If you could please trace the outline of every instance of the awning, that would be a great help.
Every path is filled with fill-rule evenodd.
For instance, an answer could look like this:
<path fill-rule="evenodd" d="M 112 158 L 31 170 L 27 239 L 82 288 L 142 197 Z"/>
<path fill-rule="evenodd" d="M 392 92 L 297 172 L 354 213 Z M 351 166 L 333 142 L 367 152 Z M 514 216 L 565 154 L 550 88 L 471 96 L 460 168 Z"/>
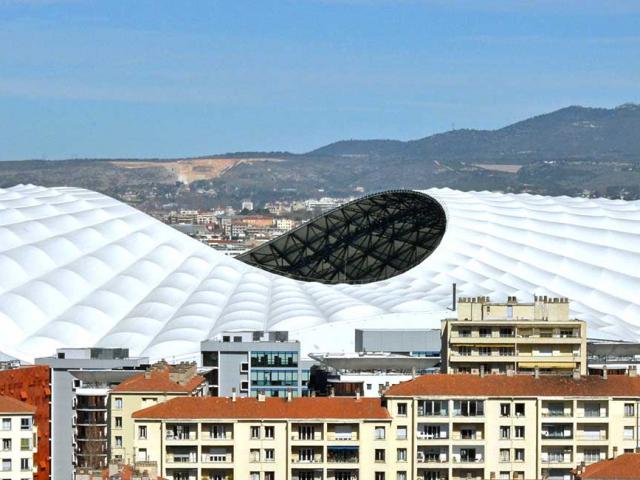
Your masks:
<path fill-rule="evenodd" d="M 519 362 L 518 365 L 521 368 L 564 368 L 568 369 L 577 367 L 575 362 Z"/>

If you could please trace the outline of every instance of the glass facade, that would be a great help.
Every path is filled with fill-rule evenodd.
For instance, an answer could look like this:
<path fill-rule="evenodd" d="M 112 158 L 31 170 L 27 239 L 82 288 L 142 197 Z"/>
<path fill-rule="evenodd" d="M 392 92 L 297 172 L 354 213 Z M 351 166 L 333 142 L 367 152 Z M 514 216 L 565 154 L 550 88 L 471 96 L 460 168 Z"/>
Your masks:
<path fill-rule="evenodd" d="M 284 352 L 270 351 L 266 352 L 254 351 L 251 354 L 251 367 L 278 367 L 282 366 L 291 367 L 298 367 L 298 352 Z"/>
<path fill-rule="evenodd" d="M 251 374 L 251 387 L 262 386 L 285 386 L 298 387 L 298 374 L 297 370 L 281 369 L 252 369 Z"/>

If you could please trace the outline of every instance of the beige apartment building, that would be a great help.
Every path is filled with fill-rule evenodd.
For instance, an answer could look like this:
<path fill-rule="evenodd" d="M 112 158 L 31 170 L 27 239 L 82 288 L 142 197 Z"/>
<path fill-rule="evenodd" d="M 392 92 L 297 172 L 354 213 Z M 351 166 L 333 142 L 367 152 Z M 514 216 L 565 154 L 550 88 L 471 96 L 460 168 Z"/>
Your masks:
<path fill-rule="evenodd" d="M 614 376 L 607 378 L 596 376 L 579 377 L 555 375 L 544 376 L 470 375 L 424 375 L 414 380 L 390 387 L 385 396 L 388 410 L 392 414 L 401 404 L 412 420 L 411 442 L 415 460 L 411 477 L 420 480 L 466 479 L 527 480 L 541 479 L 556 480 L 571 480 L 571 469 L 581 465 L 587 465 L 625 453 L 634 452 L 638 445 L 640 393 L 640 379 L 636 377 Z"/>
<path fill-rule="evenodd" d="M 508 297 L 507 301 L 500 303 L 490 302 L 489 297 L 461 298 L 457 305 L 458 318 L 442 320 L 442 372 L 447 373 L 497 374 L 520 373 L 570 373 L 576 370 L 583 374 L 587 374 L 586 322 L 569 318 L 569 301 L 565 298 L 552 298 L 536 296 L 533 303 L 521 303 L 514 297 Z"/>
<path fill-rule="evenodd" d="M 0 479 L 5 480 L 33 480 L 33 475 L 37 470 L 37 466 L 34 466 L 33 457 L 37 450 L 37 430 L 34 424 L 35 407 L 15 399 L 5 396 L 0 396 Z"/>
<path fill-rule="evenodd" d="M 527 375 L 454 375 L 439 374 L 424 376 L 390 387 L 383 398 L 308 397 L 283 399 L 273 398 L 179 397 L 134 413 L 135 434 L 133 439 L 135 468 L 171 480 L 365 480 L 485 480 L 570 480 L 572 469 L 634 451 L 638 447 L 640 378 L 620 375 L 605 378 L 597 376 Z"/>
<path fill-rule="evenodd" d="M 177 397 L 185 397 L 204 394 L 205 378 L 196 374 L 196 364 L 187 364 L 169 365 L 161 363 L 147 371 L 129 378 L 113 388 L 110 394 L 108 403 L 109 441 L 109 457 L 111 461 L 130 464 L 134 458 L 134 423 L 132 417 L 133 413 L 137 411 Z"/>
<path fill-rule="evenodd" d="M 230 398 L 226 397 L 180 398 L 135 413 L 136 435 L 135 441 L 136 457 L 157 463 L 159 475 L 172 480 L 230 480 L 235 479 L 258 480 L 320 480 L 392 479 L 407 480 L 411 478 L 411 443 L 407 415 L 396 421 L 377 398 L 314 397 L 274 398 L 261 396 L 257 398 Z"/>

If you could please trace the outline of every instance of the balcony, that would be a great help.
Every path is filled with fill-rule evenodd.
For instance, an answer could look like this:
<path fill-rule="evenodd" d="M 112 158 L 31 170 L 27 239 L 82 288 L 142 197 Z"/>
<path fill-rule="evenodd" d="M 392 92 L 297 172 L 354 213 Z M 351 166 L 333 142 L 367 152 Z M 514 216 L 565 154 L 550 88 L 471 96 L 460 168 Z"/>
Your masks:
<path fill-rule="evenodd" d="M 197 456 L 196 452 L 193 452 L 189 454 L 167 454 L 165 458 L 167 463 L 173 463 L 186 464 L 197 463 Z"/>
<path fill-rule="evenodd" d="M 291 441 L 299 442 L 314 441 L 322 441 L 322 431 L 315 431 L 310 433 L 305 433 L 293 432 L 291 435 Z"/>
<path fill-rule="evenodd" d="M 449 460 L 447 452 L 420 452 L 419 450 L 416 460 L 419 464 L 447 463 Z"/>
<path fill-rule="evenodd" d="M 327 463 L 354 464 L 359 462 L 359 452 L 358 447 L 327 447 Z"/>
<path fill-rule="evenodd" d="M 327 432 L 327 441 L 358 441 L 358 436 L 357 432 L 346 433 L 336 432 Z"/>

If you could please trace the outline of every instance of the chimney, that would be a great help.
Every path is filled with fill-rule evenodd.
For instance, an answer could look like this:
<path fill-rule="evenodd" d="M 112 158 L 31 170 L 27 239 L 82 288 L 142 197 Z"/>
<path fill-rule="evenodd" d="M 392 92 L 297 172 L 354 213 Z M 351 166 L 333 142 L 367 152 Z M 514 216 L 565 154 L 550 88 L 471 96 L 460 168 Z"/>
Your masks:
<path fill-rule="evenodd" d="M 287 402 L 291 402 L 293 398 L 293 397 L 291 389 L 288 389 L 287 392 Z"/>
<path fill-rule="evenodd" d="M 636 377 L 637 375 L 637 369 L 635 365 L 630 365 L 628 371 L 628 375 L 631 377 Z"/>
<path fill-rule="evenodd" d="M 485 374 L 485 369 L 484 365 L 480 365 L 480 372 L 479 374 L 481 378 L 484 378 Z"/>
<path fill-rule="evenodd" d="M 360 394 L 361 396 L 359 389 L 356 393 L 356 401 L 359 401 L 360 399 Z"/>
<path fill-rule="evenodd" d="M 574 380 L 579 380 L 581 377 L 580 370 L 576 368 L 576 369 L 573 370 L 573 374 L 572 376 Z"/>
<path fill-rule="evenodd" d="M 535 379 L 539 379 L 540 378 L 540 374 L 539 367 L 536 366 L 534 369 L 534 377 Z"/>
<path fill-rule="evenodd" d="M 236 389 L 234 386 L 232 389 L 232 402 L 235 402 L 236 400 Z"/>
<path fill-rule="evenodd" d="M 612 457 L 614 460 L 617 456 L 618 452 L 618 447 L 616 446 L 613 447 L 613 452 L 611 453 L 613 453 Z"/>
<path fill-rule="evenodd" d="M 605 366 L 604 366 L 602 375 L 603 379 L 607 380 L 606 379 L 608 378 L 608 368 Z"/>
<path fill-rule="evenodd" d="M 335 395 L 335 389 L 332 385 L 329 389 L 329 395 L 330 397 L 334 397 Z"/>
<path fill-rule="evenodd" d="M 257 401 L 260 402 L 265 402 L 265 398 L 266 398 L 264 393 L 260 392 L 257 395 Z"/>
<path fill-rule="evenodd" d="M 152 378 L 152 374 L 151 371 L 148 370 L 144 372 L 144 379 L 146 380 L 150 380 Z"/>

